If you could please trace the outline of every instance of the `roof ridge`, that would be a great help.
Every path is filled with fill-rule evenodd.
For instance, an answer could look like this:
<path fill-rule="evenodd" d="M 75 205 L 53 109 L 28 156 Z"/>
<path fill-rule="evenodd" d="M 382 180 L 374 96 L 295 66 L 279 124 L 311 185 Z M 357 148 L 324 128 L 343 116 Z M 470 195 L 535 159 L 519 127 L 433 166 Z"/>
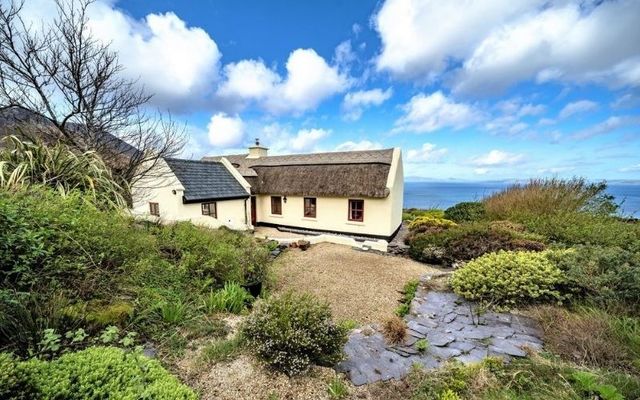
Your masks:
<path fill-rule="evenodd" d="M 200 160 L 186 159 L 171 157 L 165 157 L 164 160 L 167 161 L 180 161 L 198 163 L 209 164 L 216 163 L 220 164 L 221 162 L 222 161 L 214 160 L 206 160 L 202 159 Z"/>

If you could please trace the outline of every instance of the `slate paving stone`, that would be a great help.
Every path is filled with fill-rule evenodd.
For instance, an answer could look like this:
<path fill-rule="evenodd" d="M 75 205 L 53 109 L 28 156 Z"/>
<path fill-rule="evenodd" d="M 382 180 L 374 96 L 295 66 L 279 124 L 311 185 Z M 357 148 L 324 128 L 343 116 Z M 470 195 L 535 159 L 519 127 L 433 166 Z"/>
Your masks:
<path fill-rule="evenodd" d="M 353 330 L 344 348 L 347 359 L 335 366 L 338 371 L 346 372 L 355 386 L 392 379 L 400 379 L 407 374 L 413 364 L 417 363 L 428 369 L 438 368 L 444 361 L 454 358 L 466 364 L 479 362 L 488 356 L 497 356 L 508 360 L 512 357 L 526 357 L 526 347 L 539 351 L 543 345 L 540 328 L 533 319 L 519 315 L 503 313 L 487 312 L 477 317 L 474 305 L 449 292 L 430 292 L 420 286 L 411 305 L 410 315 L 404 316 L 408 326 L 407 336 L 402 344 L 393 346 L 387 344 L 377 325 L 370 325 L 367 329 Z M 423 354 L 416 349 L 416 342 L 425 337 L 429 342 L 429 347 Z M 375 333 L 366 335 L 367 330 Z M 430 280 L 424 277 L 423 282 Z"/>

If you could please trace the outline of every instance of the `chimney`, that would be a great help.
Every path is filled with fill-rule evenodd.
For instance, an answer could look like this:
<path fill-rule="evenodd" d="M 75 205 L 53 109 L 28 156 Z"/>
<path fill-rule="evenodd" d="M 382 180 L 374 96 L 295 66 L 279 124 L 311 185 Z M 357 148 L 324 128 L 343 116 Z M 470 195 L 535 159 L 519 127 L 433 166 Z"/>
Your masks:
<path fill-rule="evenodd" d="M 266 157 L 268 154 L 268 148 L 262 146 L 261 147 L 259 138 L 255 138 L 255 145 L 249 147 L 249 153 L 247 157 L 253 159 L 262 157 Z"/>

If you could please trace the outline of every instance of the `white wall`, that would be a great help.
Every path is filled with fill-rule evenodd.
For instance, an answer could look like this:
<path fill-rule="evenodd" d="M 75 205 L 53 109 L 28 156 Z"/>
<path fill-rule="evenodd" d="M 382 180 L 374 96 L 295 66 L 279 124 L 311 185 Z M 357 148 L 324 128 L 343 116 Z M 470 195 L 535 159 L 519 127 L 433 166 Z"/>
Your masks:
<path fill-rule="evenodd" d="M 182 221 L 190 221 L 196 224 L 213 228 L 217 228 L 223 225 L 235 230 L 247 230 L 250 224 L 250 199 L 240 199 L 217 201 L 217 218 L 202 215 L 201 208 L 201 203 L 183 204 L 182 199 L 184 188 L 169 169 L 167 165 L 163 163 L 155 177 L 150 177 L 136 184 L 132 190 L 134 201 L 131 213 L 136 216 L 153 220 L 158 220 L 164 223 Z M 159 203 L 160 217 L 150 216 L 149 202 Z"/>

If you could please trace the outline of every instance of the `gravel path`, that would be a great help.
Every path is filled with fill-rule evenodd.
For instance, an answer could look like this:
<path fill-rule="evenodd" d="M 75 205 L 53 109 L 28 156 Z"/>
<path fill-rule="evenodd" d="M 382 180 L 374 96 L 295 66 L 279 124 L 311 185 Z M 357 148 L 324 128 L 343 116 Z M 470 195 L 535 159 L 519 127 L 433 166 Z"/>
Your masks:
<path fill-rule="evenodd" d="M 438 273 L 436 269 L 409 259 L 359 251 L 346 246 L 324 243 L 314 245 L 308 250 L 290 249 L 275 260 L 275 269 L 277 284 L 276 291 L 285 291 L 291 289 L 303 292 L 309 292 L 329 302 L 336 320 L 352 319 L 359 323 L 371 323 L 381 321 L 393 314 L 398 305 L 399 292 L 407 281 L 429 273 Z"/>

